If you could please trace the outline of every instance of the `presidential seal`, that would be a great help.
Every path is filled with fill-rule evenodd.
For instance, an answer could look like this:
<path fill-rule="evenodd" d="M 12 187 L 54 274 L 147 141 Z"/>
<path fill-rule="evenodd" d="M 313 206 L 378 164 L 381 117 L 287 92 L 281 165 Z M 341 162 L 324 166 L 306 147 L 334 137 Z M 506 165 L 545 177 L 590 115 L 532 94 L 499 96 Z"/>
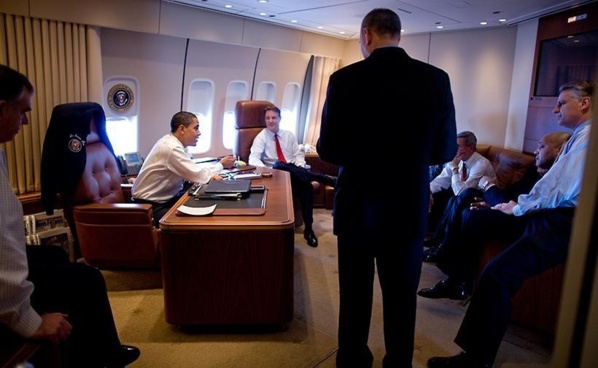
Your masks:
<path fill-rule="evenodd" d="M 132 89 L 126 85 L 122 84 L 117 84 L 112 87 L 108 92 L 107 101 L 111 109 L 118 112 L 125 112 L 133 105 L 134 97 Z"/>

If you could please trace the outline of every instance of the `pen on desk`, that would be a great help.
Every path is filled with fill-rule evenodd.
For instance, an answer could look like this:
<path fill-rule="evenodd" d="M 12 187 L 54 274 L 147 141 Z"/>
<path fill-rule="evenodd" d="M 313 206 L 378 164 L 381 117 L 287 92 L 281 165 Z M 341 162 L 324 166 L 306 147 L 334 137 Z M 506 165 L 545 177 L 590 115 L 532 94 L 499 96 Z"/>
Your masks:
<path fill-rule="evenodd" d="M 198 184 L 197 188 L 196 189 L 193 193 L 192 195 L 194 196 L 198 194 L 196 193 L 198 193 L 202 186 L 202 184 Z"/>

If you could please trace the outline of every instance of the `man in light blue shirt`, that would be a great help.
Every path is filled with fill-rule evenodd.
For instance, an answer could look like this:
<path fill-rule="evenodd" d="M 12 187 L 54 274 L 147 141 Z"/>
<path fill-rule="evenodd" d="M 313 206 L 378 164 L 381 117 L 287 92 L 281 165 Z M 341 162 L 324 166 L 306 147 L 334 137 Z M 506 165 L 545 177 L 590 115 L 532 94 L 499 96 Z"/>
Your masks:
<path fill-rule="evenodd" d="M 560 126 L 571 129 L 573 133 L 551 169 L 534 185 L 529 194 L 519 196 L 517 202 L 513 201 L 496 205 L 493 209 L 520 217 L 525 223 L 522 235 L 504 251 L 491 260 L 483 271 L 461 326 L 454 341 L 464 350 L 460 354 L 449 357 L 434 357 L 428 360 L 428 368 L 451 367 L 491 367 L 495 358 L 510 320 L 510 300 L 520 288 L 525 280 L 566 262 L 575 208 L 578 201 L 589 138 L 593 105 L 594 82 L 581 81 L 568 83 L 560 87 L 557 103 L 553 111 Z"/>

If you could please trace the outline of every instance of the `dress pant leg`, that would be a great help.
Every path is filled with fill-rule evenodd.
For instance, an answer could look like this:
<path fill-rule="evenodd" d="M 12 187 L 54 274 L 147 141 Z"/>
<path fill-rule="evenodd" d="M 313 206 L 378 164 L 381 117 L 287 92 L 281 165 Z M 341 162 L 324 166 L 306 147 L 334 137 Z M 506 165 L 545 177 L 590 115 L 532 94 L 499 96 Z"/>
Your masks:
<path fill-rule="evenodd" d="M 371 368 L 373 363 L 373 356 L 367 344 L 368 340 L 372 309 L 374 276 L 375 270 L 374 258 L 371 242 L 365 234 L 356 233 L 349 235 L 338 235 L 338 260 L 340 299 L 338 336 L 338 350 L 336 360 L 336 368 Z"/>
<path fill-rule="evenodd" d="M 46 264 L 36 263 L 30 264 L 30 273 L 29 278 L 35 286 L 32 296 L 32 306 L 41 314 L 48 312 L 59 312 L 68 314 L 68 318 L 73 327 L 71 335 L 65 345 L 69 354 L 63 358 L 65 365 L 73 368 L 102 366 L 106 359 L 114 355 L 121 344 L 118 336 L 107 294 L 105 282 L 99 269 L 82 264 L 69 262 L 65 264 Z"/>
<path fill-rule="evenodd" d="M 573 208 L 545 210 L 529 215 L 523 235 L 508 248 L 490 261 L 483 271 L 478 285 L 462 323 L 455 340 L 457 344 L 477 360 L 487 363 L 493 363 L 510 320 L 511 297 L 520 289 L 523 282 L 527 279 L 565 262 L 568 250 L 568 245 L 572 226 Z"/>
<path fill-rule="evenodd" d="M 423 241 L 422 237 L 409 239 L 404 235 L 399 241 L 386 239 L 377 239 L 369 244 L 377 245 L 376 258 L 377 271 L 382 293 L 383 307 L 384 339 L 386 352 L 383 362 L 383 368 L 400 368 L 411 367 L 413 358 L 417 301 L 417 291 L 421 275 L 423 246 Z"/>

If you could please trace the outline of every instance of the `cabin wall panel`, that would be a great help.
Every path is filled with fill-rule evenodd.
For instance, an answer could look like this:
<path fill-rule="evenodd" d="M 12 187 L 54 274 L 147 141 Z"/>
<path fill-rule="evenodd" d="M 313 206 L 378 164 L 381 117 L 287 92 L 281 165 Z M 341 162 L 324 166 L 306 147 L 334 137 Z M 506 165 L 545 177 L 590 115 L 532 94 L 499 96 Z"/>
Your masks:
<path fill-rule="evenodd" d="M 212 130 L 212 145 L 209 151 L 201 156 L 216 157 L 232 153 L 225 149 L 221 140 L 222 134 L 223 116 L 225 111 L 226 93 L 229 82 L 238 80 L 247 82 L 250 94 L 253 86 L 254 73 L 256 61 L 260 50 L 256 48 L 236 45 L 231 45 L 193 40 L 189 44 L 185 75 L 183 105 L 186 110 L 188 97 L 187 93 L 193 80 L 200 79 L 209 79 L 215 84 L 215 96 L 212 114 L 213 123 Z M 200 120 L 200 131 L 203 123 Z"/>
<path fill-rule="evenodd" d="M 209 41 L 242 45 L 243 41 L 244 23 L 244 18 L 224 15 L 216 12 L 205 11 L 200 9 L 163 2 L 160 20 L 160 33 L 166 35 Z"/>
<path fill-rule="evenodd" d="M 115 76 L 125 76 L 135 78 L 139 83 L 140 93 L 134 97 L 139 111 L 138 150 L 142 156 L 146 157 L 154 143 L 162 136 L 170 131 L 169 125 L 172 115 L 180 110 L 186 40 L 182 38 L 143 33 L 106 29 L 102 29 L 102 65 L 103 81 Z M 107 91 L 104 91 L 104 101 L 101 102 L 105 109 L 109 109 L 106 101 Z"/>
<path fill-rule="evenodd" d="M 346 47 L 348 41 L 343 40 L 330 37 L 323 37 L 317 34 L 308 32 L 302 32 L 302 39 L 299 51 L 303 53 L 325 56 L 340 58 L 343 57 Z"/>
<path fill-rule="evenodd" d="M 29 2 L 21 0 L 22 1 L 0 1 L 0 12 L 16 15 L 25 16 L 29 16 Z"/>
<path fill-rule="evenodd" d="M 302 90 L 308 64 L 311 56 L 307 54 L 293 53 L 274 50 L 262 50 L 258 62 L 256 70 L 255 83 L 256 88 L 262 81 L 272 81 L 276 86 L 276 99 L 273 103 L 281 108 L 284 89 L 287 84 L 293 82 L 297 82 Z"/>
<path fill-rule="evenodd" d="M 301 47 L 302 31 L 300 31 L 288 28 L 283 28 L 273 25 L 261 22 L 246 20 L 245 23 L 245 31 L 243 35 L 243 45 L 272 49 L 285 50 L 299 52 Z"/>
<path fill-rule="evenodd" d="M 94 0 L 29 0 L 31 17 L 107 27 L 141 32 L 158 33 L 158 29 L 160 13 L 160 0 L 104 0 L 100 1 Z"/>
<path fill-rule="evenodd" d="M 494 28 L 473 33 L 464 31 L 441 33 L 432 33 L 430 45 L 430 64 L 437 66 L 445 70 L 450 77 L 456 111 L 457 127 L 458 131 L 468 130 L 474 132 L 478 139 L 478 143 L 504 147 L 506 133 L 514 55 L 516 40 L 516 28 Z"/>

